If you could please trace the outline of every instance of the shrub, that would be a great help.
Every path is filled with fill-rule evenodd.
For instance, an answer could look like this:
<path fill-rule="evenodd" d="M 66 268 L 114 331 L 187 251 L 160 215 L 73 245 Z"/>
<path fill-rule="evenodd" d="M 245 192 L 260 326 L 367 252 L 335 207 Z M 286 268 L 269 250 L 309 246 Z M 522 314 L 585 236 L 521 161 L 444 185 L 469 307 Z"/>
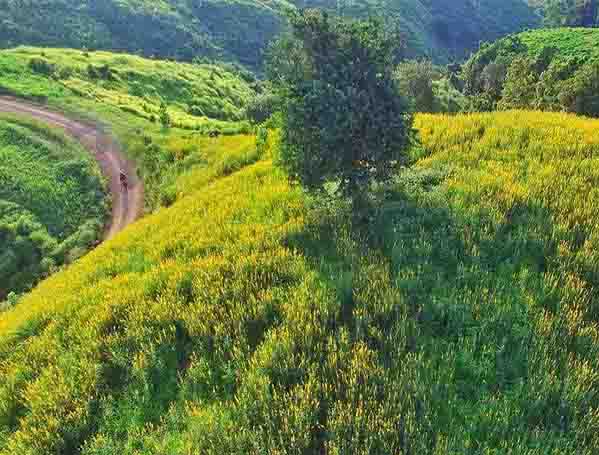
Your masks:
<path fill-rule="evenodd" d="M 52 63 L 47 60 L 40 58 L 32 58 L 29 62 L 29 68 L 35 73 L 40 74 L 46 76 L 53 76 L 56 70 L 56 66 Z"/>
<path fill-rule="evenodd" d="M 257 95 L 250 100 L 245 110 L 245 115 L 252 124 L 261 124 L 268 120 L 274 113 L 280 109 L 281 101 L 277 95 L 269 91 L 266 91 Z"/>
<path fill-rule="evenodd" d="M 160 106 L 159 117 L 160 122 L 163 128 L 170 128 L 172 124 L 172 121 L 169 113 L 168 112 L 168 108 L 167 104 L 163 101 L 162 101 Z"/>
<path fill-rule="evenodd" d="M 508 69 L 506 78 L 502 93 L 501 99 L 498 105 L 500 109 L 526 108 L 534 104 L 536 96 L 536 85 L 540 76 L 537 70 L 536 60 L 526 57 L 518 57 L 512 63 Z"/>
<path fill-rule="evenodd" d="M 410 102 L 414 111 L 431 113 L 437 111 L 439 107 L 436 103 L 433 87 L 433 80 L 435 77 L 435 71 L 431 61 L 406 61 L 398 65 L 394 75 L 398 81 L 399 93 L 407 98 Z"/>
<path fill-rule="evenodd" d="M 560 102 L 567 111 L 589 116 L 599 116 L 599 62 L 592 62 L 583 66 L 569 79 L 562 85 L 562 91 L 559 95 Z"/>

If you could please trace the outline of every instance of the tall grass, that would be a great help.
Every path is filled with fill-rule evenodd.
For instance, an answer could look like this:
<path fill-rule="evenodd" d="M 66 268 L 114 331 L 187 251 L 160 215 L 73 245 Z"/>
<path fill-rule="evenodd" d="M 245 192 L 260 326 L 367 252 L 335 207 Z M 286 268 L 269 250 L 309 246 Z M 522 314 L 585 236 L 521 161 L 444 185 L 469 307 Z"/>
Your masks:
<path fill-rule="evenodd" d="M 269 151 L 253 156 L 251 137 L 220 138 L 204 144 L 206 160 L 173 183 L 182 194 L 172 206 L 142 220 L 70 268 L 44 282 L 15 309 L 0 316 L 0 453 L 125 453 L 252 453 L 595 454 L 599 449 L 599 369 L 597 219 L 598 122 L 565 115 L 513 112 L 452 117 L 418 116 L 421 144 L 418 163 L 378 195 L 384 202 L 360 244 L 350 233 L 345 209 L 314 205 L 271 164 Z"/>
<path fill-rule="evenodd" d="M 147 59 L 132 55 L 98 51 L 94 52 L 66 49 L 21 47 L 0 52 L 0 91 L 46 102 L 66 110 L 102 110 L 104 121 L 124 116 L 129 119 L 129 126 L 154 124 L 154 129 L 160 127 L 161 104 L 165 103 L 173 127 L 206 131 L 214 129 L 225 132 L 242 128 L 243 110 L 253 92 L 249 82 L 240 76 L 219 65 L 182 63 Z"/>

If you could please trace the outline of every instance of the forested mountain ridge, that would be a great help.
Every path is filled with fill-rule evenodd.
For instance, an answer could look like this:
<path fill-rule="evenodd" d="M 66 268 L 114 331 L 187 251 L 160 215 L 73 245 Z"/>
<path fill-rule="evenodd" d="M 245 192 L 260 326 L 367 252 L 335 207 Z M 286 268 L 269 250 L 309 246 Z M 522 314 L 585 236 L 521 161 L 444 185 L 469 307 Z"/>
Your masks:
<path fill-rule="evenodd" d="M 599 30 L 595 28 L 547 28 L 511 35 L 490 44 L 485 44 L 464 64 L 462 74 L 465 86 L 465 94 L 473 97 L 475 109 L 486 110 L 524 108 L 557 111 L 564 111 L 596 117 L 599 115 Z"/>
<path fill-rule="evenodd" d="M 540 20 L 530 7 L 521 0 L 396 0 L 369 2 L 362 0 L 340 2 L 329 0 L 275 0 L 264 2 L 253 0 L 106 0 L 102 1 L 82 0 L 50 0 L 35 1 L 0 0 L 0 49 L 22 44 L 127 51 L 149 56 L 190 60 L 196 57 L 238 62 L 255 69 L 261 65 L 265 48 L 285 27 L 284 11 L 288 8 L 301 7 L 320 7 L 334 9 L 343 14 L 361 16 L 375 13 L 398 20 L 405 35 L 408 56 L 431 56 L 442 62 L 467 56 L 482 41 L 493 40 L 509 33 L 536 26 Z"/>
<path fill-rule="evenodd" d="M 553 27 L 560 26 L 583 27 L 593 27 L 599 24 L 599 0 L 528 0 L 528 3 L 539 11 L 544 17 L 545 25 Z"/>

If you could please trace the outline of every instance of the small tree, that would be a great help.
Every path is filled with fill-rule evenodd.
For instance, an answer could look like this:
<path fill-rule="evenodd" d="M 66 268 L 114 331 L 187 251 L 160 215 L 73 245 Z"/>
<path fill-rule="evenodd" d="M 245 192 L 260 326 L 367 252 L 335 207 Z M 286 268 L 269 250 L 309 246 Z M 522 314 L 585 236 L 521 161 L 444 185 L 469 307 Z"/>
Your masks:
<path fill-rule="evenodd" d="M 311 9 L 290 14 L 290 20 L 293 36 L 282 40 L 271 52 L 268 73 L 281 98 L 282 120 L 280 164 L 307 188 L 313 190 L 321 189 L 328 183 L 334 183 L 340 193 L 351 198 L 355 215 L 359 212 L 361 198 L 372 180 L 387 180 L 406 157 L 405 151 L 410 141 L 412 120 L 405 100 L 398 95 L 393 74 L 393 60 L 396 53 L 398 41 L 396 33 L 389 32 L 381 22 L 373 19 L 361 22 L 332 18 L 324 12 Z"/>
<path fill-rule="evenodd" d="M 411 102 L 413 110 L 420 112 L 434 112 L 438 110 L 436 103 L 433 82 L 435 75 L 434 67 L 430 61 L 408 61 L 400 63 L 395 72 L 398 82 L 400 93 L 406 96 Z"/>
<path fill-rule="evenodd" d="M 263 123 L 267 120 L 277 111 L 280 101 L 277 96 L 277 95 L 271 92 L 267 92 L 258 94 L 250 100 L 245 109 L 245 113 L 249 121 L 254 124 L 259 124 Z"/>
<path fill-rule="evenodd" d="M 533 59 L 526 57 L 518 57 L 513 61 L 508 70 L 506 79 L 502 94 L 502 98 L 498 105 L 499 109 L 515 109 L 530 108 L 534 105 L 536 98 L 536 86 L 540 76 L 536 69 L 536 65 Z"/>
<path fill-rule="evenodd" d="M 563 84 L 563 89 L 559 96 L 562 106 L 568 111 L 583 115 L 599 117 L 599 63 L 595 62 L 589 62 L 576 71 L 574 75 Z"/>
<path fill-rule="evenodd" d="M 167 104 L 163 101 L 161 101 L 160 109 L 159 114 L 160 123 L 162 124 L 163 128 L 170 128 L 172 121 L 171 123 L 171 118 L 168 112 L 168 108 Z"/>

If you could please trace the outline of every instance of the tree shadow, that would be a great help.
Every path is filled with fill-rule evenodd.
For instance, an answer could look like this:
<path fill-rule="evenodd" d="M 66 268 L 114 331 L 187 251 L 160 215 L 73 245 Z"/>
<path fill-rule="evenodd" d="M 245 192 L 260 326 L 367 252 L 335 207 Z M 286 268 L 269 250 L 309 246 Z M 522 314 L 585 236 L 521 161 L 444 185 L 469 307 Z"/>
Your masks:
<path fill-rule="evenodd" d="M 344 206 L 314 212 L 305 230 L 286 238 L 286 244 L 303 255 L 323 280 L 337 288 L 340 309 L 335 321 L 331 321 L 330 330 L 347 327 L 353 342 L 364 342 L 378 354 L 381 364 L 390 370 L 401 369 L 402 357 L 414 351 L 438 368 L 449 369 L 453 383 L 434 386 L 446 391 L 453 390 L 462 402 L 479 403 L 486 397 L 506 393 L 517 385 L 533 388 L 530 378 L 539 372 L 540 365 L 534 313 L 545 311 L 558 315 L 564 295 L 560 289 L 546 289 L 546 274 L 557 269 L 559 240 L 554 234 L 555 227 L 551 210 L 527 201 L 517 200 L 499 216 L 480 207 L 467 207 L 452 202 L 442 184 L 452 171 L 448 168 L 408 169 L 392 184 L 378 189 L 376 199 L 378 203 L 369 208 L 368 224 L 351 227 L 351 215 Z M 553 406 L 547 399 L 541 414 L 531 408 L 521 409 L 530 419 L 531 425 L 562 431 L 559 415 L 564 412 L 563 406 Z M 555 337 L 557 344 L 544 356 L 555 356 L 556 368 L 563 371 L 562 381 L 566 381 L 567 356 L 559 353 L 575 351 L 577 343 L 571 339 Z M 383 339 L 398 331 L 406 333 L 403 345 L 386 343 Z M 440 413 L 447 412 L 444 394 L 439 394 L 438 401 L 430 405 Z M 580 244 L 579 235 L 573 232 L 571 242 Z M 372 297 L 373 301 L 364 300 L 364 295 Z"/>

